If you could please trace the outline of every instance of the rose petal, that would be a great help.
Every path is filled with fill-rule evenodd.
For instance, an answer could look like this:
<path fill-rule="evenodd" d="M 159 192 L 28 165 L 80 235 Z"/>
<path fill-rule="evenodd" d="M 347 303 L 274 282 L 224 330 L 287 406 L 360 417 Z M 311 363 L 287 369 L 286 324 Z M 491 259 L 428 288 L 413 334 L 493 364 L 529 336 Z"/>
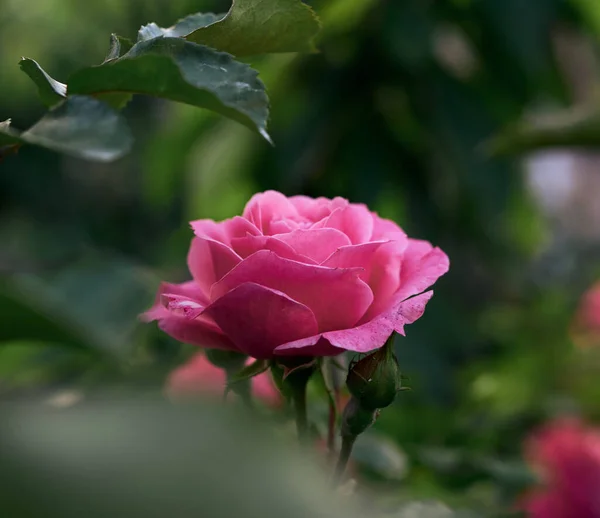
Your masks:
<path fill-rule="evenodd" d="M 232 247 L 243 259 L 260 250 L 269 250 L 275 253 L 280 257 L 307 263 L 312 264 L 317 264 L 316 261 L 298 253 L 289 245 L 280 240 L 275 237 L 267 236 L 256 236 L 248 235 L 244 237 L 232 239 Z"/>
<path fill-rule="evenodd" d="M 248 234 L 253 235 L 261 235 L 260 231 L 256 226 L 246 219 L 242 217 L 237 216 L 219 223 L 209 219 L 192 221 L 190 224 L 196 236 L 203 238 L 210 239 L 229 245 L 232 239 L 238 237 L 243 237 Z"/>
<path fill-rule="evenodd" d="M 265 191 L 267 192 L 257 194 L 252 197 L 247 204 L 243 212 L 243 217 L 251 222 L 265 234 L 271 235 L 270 226 L 272 220 L 284 220 L 287 218 L 293 219 L 298 218 L 298 213 L 296 209 L 289 199 L 279 192 L 273 191 Z"/>
<path fill-rule="evenodd" d="M 359 204 L 350 204 L 345 207 L 336 210 L 324 221 L 323 226 L 338 229 L 348 236 L 352 244 L 358 244 L 370 241 L 373 230 L 373 216 L 366 206 Z"/>
<path fill-rule="evenodd" d="M 190 306 L 194 305 L 198 308 L 203 306 L 203 293 L 194 281 L 178 284 L 162 283 L 159 288 L 155 303 L 152 308 L 140 316 L 141 320 L 148 322 L 158 320 L 158 327 L 179 341 L 205 347 L 224 349 L 236 349 L 231 342 L 222 332 L 218 326 L 210 316 L 203 314 L 197 316 L 197 311 L 185 313 L 182 309 L 182 304 Z M 171 310 L 168 306 L 171 301 Z"/>
<path fill-rule="evenodd" d="M 318 343 L 321 336 L 333 347 L 332 352 L 337 348 L 357 352 L 368 352 L 382 346 L 394 331 L 404 335 L 404 325 L 412 323 L 422 316 L 426 305 L 434 291 L 430 291 L 399 303 L 392 309 L 369 322 L 355 328 L 328 332 L 312 337 L 301 339 L 280 346 L 274 351 L 278 354 L 297 354 L 297 349 L 302 349 L 303 355 L 305 350 L 312 350 L 307 347 Z"/>
<path fill-rule="evenodd" d="M 345 234 L 338 230 L 331 228 L 322 228 L 324 229 L 304 230 L 295 230 L 291 232 L 283 234 L 278 234 L 273 236 L 282 242 L 287 244 L 293 248 L 298 254 L 309 257 L 318 263 L 321 263 L 340 247 L 347 246 L 351 244 L 350 240 Z"/>
<path fill-rule="evenodd" d="M 284 293 L 250 282 L 246 282 L 229 291 L 209 306 L 206 311 L 217 323 L 225 333 L 240 350 L 255 358 L 269 358 L 273 356 L 273 351 L 277 346 L 292 340 L 315 334 L 318 330 L 316 319 L 312 311 L 304 305 L 293 300 Z"/>
<path fill-rule="evenodd" d="M 433 248 L 431 244 L 425 241 L 409 239 L 407 248 L 404 253 L 404 258 L 401 265 L 400 280 L 400 288 L 396 294 L 394 294 L 394 299 L 398 301 L 406 299 L 411 296 L 419 293 L 434 284 L 437 279 L 448 271 L 449 267 L 449 258 L 443 251 L 438 248 Z"/>
<path fill-rule="evenodd" d="M 306 264 L 279 257 L 272 252 L 263 250 L 249 256 L 212 287 L 211 292 L 211 300 L 215 300 L 241 284 L 247 282 L 253 282 L 272 289 L 280 291 L 310 308 L 315 315 L 321 331 L 325 331 L 352 327 L 363 316 L 373 299 L 372 291 L 366 283 L 359 278 L 360 269 L 335 269 Z"/>
<path fill-rule="evenodd" d="M 399 234 L 406 235 L 402 229 L 393 221 L 388 219 L 382 218 L 373 212 L 372 214 L 373 218 L 373 231 L 371 236 L 371 240 L 397 239 Z"/>
<path fill-rule="evenodd" d="M 189 300 L 193 300 L 202 305 L 205 295 L 194 281 L 190 281 L 179 284 L 175 284 L 162 282 L 159 287 L 152 308 L 140 315 L 140 319 L 145 322 L 150 322 L 159 319 L 170 313 L 163 302 L 164 294 L 171 294 L 175 296 L 179 295 Z"/>
<path fill-rule="evenodd" d="M 237 265 L 242 259 L 233 250 L 223 243 L 208 239 L 196 237 L 192 239 L 192 241 L 187 259 L 189 271 L 197 284 L 205 294 L 205 300 L 208 300 L 211 286 Z"/>
<path fill-rule="evenodd" d="M 348 205 L 348 201 L 340 197 L 332 199 L 321 197 L 315 199 L 306 196 L 298 195 L 289 198 L 290 202 L 294 205 L 300 215 L 314 222 L 318 222 L 332 213 L 336 209 L 344 207 Z"/>
<path fill-rule="evenodd" d="M 212 348 L 230 350 L 237 350 L 236 346 L 232 343 L 230 339 L 221 332 L 216 332 L 207 326 L 204 320 L 190 320 L 184 317 L 178 316 L 167 316 L 159 320 L 158 327 L 163 331 L 178 341 L 207 348 Z"/>

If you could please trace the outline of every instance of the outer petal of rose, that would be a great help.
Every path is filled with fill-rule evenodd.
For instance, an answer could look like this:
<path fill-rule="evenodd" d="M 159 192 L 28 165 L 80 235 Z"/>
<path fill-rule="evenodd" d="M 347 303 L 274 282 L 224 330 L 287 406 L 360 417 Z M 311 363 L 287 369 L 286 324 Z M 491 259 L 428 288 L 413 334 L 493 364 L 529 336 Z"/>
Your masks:
<path fill-rule="evenodd" d="M 213 303 L 206 309 L 206 313 L 214 319 L 224 332 L 240 350 L 255 358 L 269 358 L 273 356 L 273 350 L 283 343 L 314 334 L 318 331 L 317 323 L 313 312 L 306 306 L 292 299 L 284 293 L 250 282 L 246 282 L 229 291 Z"/>
<path fill-rule="evenodd" d="M 323 226 L 338 229 L 348 236 L 352 244 L 358 244 L 370 241 L 373 230 L 373 216 L 366 206 L 359 204 L 349 204 L 345 207 L 337 209 L 323 222 Z"/>
<path fill-rule="evenodd" d="M 202 293 L 194 281 L 178 284 L 162 283 L 159 288 L 155 302 L 152 308 L 139 317 L 146 322 L 157 320 L 159 328 L 179 341 L 196 345 L 224 349 L 235 349 L 235 347 L 209 315 L 204 314 L 198 315 L 199 309 L 203 306 Z M 184 311 L 183 306 L 196 307 L 194 311 Z"/>
<path fill-rule="evenodd" d="M 284 293 L 293 299 L 309 307 L 315 315 L 321 331 L 344 329 L 354 326 L 367 310 L 373 299 L 372 291 L 366 283 L 359 278 L 361 268 L 341 269 L 336 269 L 302 263 L 278 257 L 275 253 L 263 250 L 249 256 L 212 287 L 210 300 L 215 300 L 236 287 L 246 282 L 253 282 Z"/>
<path fill-rule="evenodd" d="M 191 221 L 190 224 L 196 236 L 214 240 L 229 245 L 232 238 L 238 237 L 242 237 L 248 234 L 255 235 L 260 235 L 260 230 L 254 224 L 240 216 L 235 217 L 218 223 L 208 219 Z"/>
<path fill-rule="evenodd" d="M 392 238 L 398 234 L 402 234 L 406 235 L 402 229 L 393 221 L 385 218 L 381 218 L 380 216 L 375 213 L 372 213 L 373 219 L 373 231 L 371 236 L 371 240 L 379 240 Z"/>
<path fill-rule="evenodd" d="M 400 288 L 394 296 L 395 300 L 399 301 L 421 292 L 435 283 L 436 280 L 447 272 L 449 268 L 449 258 L 443 251 L 438 248 L 433 248 L 431 244 L 425 241 L 409 239 L 409 243 L 404 253 L 404 258 L 402 262 L 400 276 Z"/>
<path fill-rule="evenodd" d="M 258 235 L 260 236 L 246 235 L 248 236 L 232 239 L 231 245 L 235 252 L 243 258 L 245 258 L 261 250 L 269 250 L 275 253 L 280 257 L 310 264 L 317 264 L 317 262 L 296 252 L 291 246 L 276 238 L 277 237 Z"/>
<path fill-rule="evenodd" d="M 168 310 L 165 306 L 163 299 L 164 294 L 169 294 L 178 295 L 188 299 L 194 300 L 200 304 L 206 302 L 205 296 L 203 292 L 194 281 L 190 281 L 177 284 L 162 282 L 159 287 L 152 308 L 140 315 L 140 319 L 145 322 L 149 322 L 160 319 L 169 314 Z"/>
<path fill-rule="evenodd" d="M 355 328 L 338 331 L 332 331 L 313 337 L 302 339 L 279 346 L 274 352 L 281 354 L 290 354 L 293 350 L 296 355 L 299 348 L 308 351 L 308 346 L 318 344 L 320 336 L 326 340 L 332 347 L 357 352 L 368 352 L 382 346 L 394 331 L 404 335 L 404 325 L 412 323 L 423 315 L 426 304 L 433 294 L 432 290 L 400 303 L 390 310 L 369 322 Z"/>
<path fill-rule="evenodd" d="M 331 228 L 303 230 L 300 229 L 287 233 L 272 236 L 292 247 L 300 255 L 309 257 L 318 263 L 323 261 L 339 248 L 350 245 L 351 243 L 348 237 L 341 231 Z"/>
<path fill-rule="evenodd" d="M 374 296 L 374 301 L 360 321 L 367 322 L 388 308 L 394 299 L 393 296 L 400 286 L 400 267 L 407 241 L 403 239 L 399 241 L 377 241 L 344 247 L 339 249 L 321 264 L 328 267 L 341 268 L 357 267 L 361 266 L 366 268 L 360 276 L 372 289 Z"/>
<path fill-rule="evenodd" d="M 298 213 L 296 209 L 289 199 L 282 194 L 276 191 L 265 191 L 267 192 L 257 194 L 252 197 L 247 204 L 243 212 L 243 217 L 251 222 L 265 234 L 270 234 L 270 222 L 274 219 L 284 219 L 289 218 L 293 219 L 298 217 Z"/>
<path fill-rule="evenodd" d="M 233 268 L 243 260 L 233 250 L 223 243 L 208 239 L 196 237 L 192 240 L 187 260 L 189 270 L 195 281 L 205 294 L 206 298 L 210 293 L 210 289 L 212 285 L 220 279 Z"/>
<path fill-rule="evenodd" d="M 158 321 L 158 327 L 163 331 L 179 341 L 185 343 L 203 347 L 230 350 L 238 350 L 231 340 L 222 333 L 216 332 L 205 325 L 204 321 L 196 319 L 190 320 L 184 317 L 168 315 Z"/>

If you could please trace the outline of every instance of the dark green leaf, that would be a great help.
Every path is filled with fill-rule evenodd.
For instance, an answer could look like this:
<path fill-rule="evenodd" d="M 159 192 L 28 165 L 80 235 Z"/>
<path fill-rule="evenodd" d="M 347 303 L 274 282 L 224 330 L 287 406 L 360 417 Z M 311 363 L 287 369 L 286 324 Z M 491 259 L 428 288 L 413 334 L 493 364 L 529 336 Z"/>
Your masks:
<path fill-rule="evenodd" d="M 205 13 L 197 13 L 186 17 L 176 22 L 176 24 L 168 28 L 161 28 L 153 22 L 145 26 L 142 26 L 138 33 L 138 42 L 162 36 L 167 37 L 184 37 L 196 30 L 207 26 L 220 20 L 227 15 L 223 14 Z"/>
<path fill-rule="evenodd" d="M 130 150 L 132 138 L 125 120 L 105 103 L 94 98 L 83 96 L 70 96 L 48 113 L 30 129 L 20 134 L 5 124 L 0 129 L 0 147 L 9 146 L 18 146 L 25 143 L 36 145 L 81 158 L 106 162 L 118 159 Z"/>
<path fill-rule="evenodd" d="M 484 144 L 484 150 L 491 156 L 527 153 L 543 149 L 572 147 L 593 148 L 600 147 L 600 113 L 595 109 L 587 109 L 585 110 L 569 111 L 547 116 L 541 120 L 522 123 L 506 130 Z"/>
<path fill-rule="evenodd" d="M 124 118 L 103 102 L 86 96 L 68 96 L 70 97 L 46 115 L 32 127 L 21 135 L 23 141 L 82 158 L 107 162 L 119 158 L 128 152 L 132 144 L 132 136 Z"/>
<path fill-rule="evenodd" d="M 47 107 L 52 107 L 64 100 L 66 97 L 66 85 L 55 80 L 44 71 L 36 61 L 28 58 L 23 58 L 19 64 L 21 70 L 27 74 L 37 86 L 40 98 Z"/>
<path fill-rule="evenodd" d="M 233 0 L 232 7 L 223 19 L 197 30 L 186 36 L 188 40 L 231 53 L 236 56 L 247 56 L 268 53 L 314 51 L 313 40 L 320 28 L 319 20 L 311 8 L 299 0 Z"/>
<path fill-rule="evenodd" d="M 265 360 L 256 360 L 251 364 L 245 367 L 235 374 L 228 379 L 228 385 L 230 386 L 240 382 L 248 380 L 266 371 L 269 367 L 269 363 Z"/>
<path fill-rule="evenodd" d="M 253 129 L 269 140 L 266 128 L 268 113 L 268 100 L 263 83 L 257 78 L 257 72 L 246 65 L 235 61 L 227 54 L 177 38 L 157 38 L 137 43 L 126 55 L 96 67 L 87 68 L 74 74 L 68 82 L 68 94 L 84 94 L 95 95 L 101 93 L 129 94 L 138 93 L 160 97 L 212 110 L 235 120 Z"/>

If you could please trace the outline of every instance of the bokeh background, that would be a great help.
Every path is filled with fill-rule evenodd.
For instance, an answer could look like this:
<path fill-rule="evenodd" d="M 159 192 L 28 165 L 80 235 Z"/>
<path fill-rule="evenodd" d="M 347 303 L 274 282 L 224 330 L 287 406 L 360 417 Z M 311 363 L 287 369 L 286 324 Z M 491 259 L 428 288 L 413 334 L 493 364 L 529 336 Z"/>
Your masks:
<path fill-rule="evenodd" d="M 392 492 L 473 506 L 508 505 L 523 488 L 528 476 L 521 454 L 524 437 L 540 423 L 565 412 L 600 421 L 600 357 L 591 346 L 577 346 L 573 321 L 582 294 L 600 275 L 600 156 L 592 150 L 547 150 L 526 155 L 490 157 L 485 141 L 517 122 L 572 107 L 597 108 L 600 3 L 589 0 L 315 0 L 310 2 L 324 22 L 317 55 L 274 55 L 249 61 L 259 70 L 270 94 L 272 147 L 239 124 L 195 108 L 137 96 L 124 110 L 136 139 L 132 154 L 112 165 L 90 163 L 30 147 L 0 163 L 0 399 L 81 394 L 107 384 L 141 385 L 159 391 L 168 372 L 182 363 L 192 350 L 137 322 L 137 314 L 151 304 L 159 279 L 186 280 L 185 258 L 191 235 L 187 221 L 200 218 L 222 219 L 239 213 L 252 193 L 267 189 L 318 196 L 342 196 L 365 204 L 402 225 L 409 235 L 429 240 L 449 253 L 451 272 L 439 281 L 425 316 L 396 341 L 397 355 L 411 391 L 400 394 L 394 407 L 383 412 L 374 430 L 386 443 L 375 448 L 372 472 L 395 480 Z M 65 81 L 73 70 L 103 60 L 111 31 L 133 38 L 139 26 L 152 20 L 165 27 L 192 11 L 227 11 L 226 0 L 107 0 L 99 3 L 74 0 L 3 0 L 0 12 L 0 121 L 11 117 L 16 128 L 27 128 L 45 112 L 32 83 L 16 66 L 21 55 L 35 59 L 56 79 Z M 399 467 L 391 445 L 407 463 Z"/>

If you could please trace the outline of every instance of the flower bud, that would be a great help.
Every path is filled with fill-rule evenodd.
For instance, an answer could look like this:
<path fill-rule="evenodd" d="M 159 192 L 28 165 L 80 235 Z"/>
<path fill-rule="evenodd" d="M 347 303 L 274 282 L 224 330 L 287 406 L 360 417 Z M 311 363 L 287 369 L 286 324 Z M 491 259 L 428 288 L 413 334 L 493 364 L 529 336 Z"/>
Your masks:
<path fill-rule="evenodd" d="M 346 382 L 351 395 L 358 400 L 363 408 L 373 410 L 390 406 L 400 388 L 400 374 L 398 364 L 393 352 L 390 338 L 382 348 L 351 364 Z"/>

